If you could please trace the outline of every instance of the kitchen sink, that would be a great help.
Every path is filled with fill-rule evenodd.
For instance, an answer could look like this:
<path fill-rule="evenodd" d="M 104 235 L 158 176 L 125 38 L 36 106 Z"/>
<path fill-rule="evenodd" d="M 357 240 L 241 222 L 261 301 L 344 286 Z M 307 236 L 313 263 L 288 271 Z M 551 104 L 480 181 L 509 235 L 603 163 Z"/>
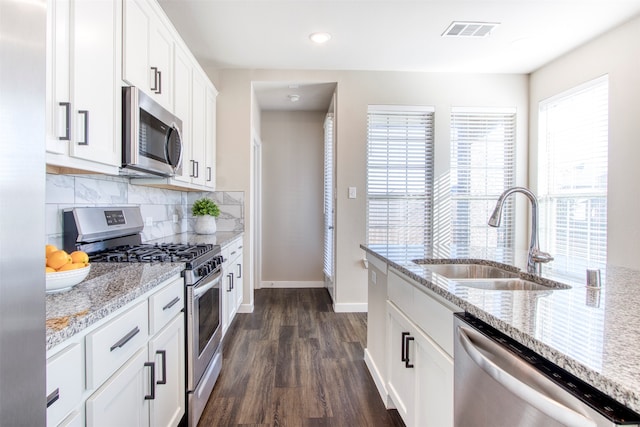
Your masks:
<path fill-rule="evenodd" d="M 548 291 L 566 289 L 570 289 L 570 286 L 558 283 L 554 283 L 554 285 L 546 285 L 518 278 L 512 279 L 480 280 L 456 281 L 457 284 L 466 287 L 488 290 L 509 291 L 519 290 L 530 291 Z"/>
<path fill-rule="evenodd" d="M 478 264 L 463 264 L 453 263 L 451 264 L 421 264 L 428 270 L 449 279 L 490 279 L 519 278 L 519 273 L 505 270 L 498 267 Z"/>

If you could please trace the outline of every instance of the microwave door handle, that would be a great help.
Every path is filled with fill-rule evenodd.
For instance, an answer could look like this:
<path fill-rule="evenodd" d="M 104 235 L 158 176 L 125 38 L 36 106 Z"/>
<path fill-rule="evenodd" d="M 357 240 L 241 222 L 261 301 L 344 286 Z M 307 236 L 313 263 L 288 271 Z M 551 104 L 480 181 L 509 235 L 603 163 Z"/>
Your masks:
<path fill-rule="evenodd" d="M 220 272 L 216 274 L 216 277 L 207 283 L 194 287 L 193 293 L 193 297 L 196 298 L 200 296 L 215 286 L 220 280 L 221 276 L 221 272 Z"/>
<path fill-rule="evenodd" d="M 475 364 L 496 381 L 512 393 L 531 405 L 564 425 L 571 427 L 597 427 L 594 421 L 550 398 L 546 395 L 521 381 L 511 373 L 506 372 L 480 352 L 479 348 L 492 355 L 497 362 L 504 361 L 504 364 L 516 365 L 525 378 L 533 375 L 542 376 L 536 370 L 502 348 L 497 344 L 480 334 L 459 325 L 457 329 L 458 340 L 465 351 Z"/>

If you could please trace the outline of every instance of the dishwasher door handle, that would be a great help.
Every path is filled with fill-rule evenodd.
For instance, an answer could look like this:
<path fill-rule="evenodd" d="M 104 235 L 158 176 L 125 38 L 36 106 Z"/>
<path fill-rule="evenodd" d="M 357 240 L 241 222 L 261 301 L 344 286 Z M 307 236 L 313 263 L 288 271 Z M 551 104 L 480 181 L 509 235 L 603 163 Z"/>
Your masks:
<path fill-rule="evenodd" d="M 504 361 L 506 365 L 517 361 L 524 374 L 529 368 L 534 375 L 542 375 L 500 346 L 479 333 L 458 325 L 457 332 L 459 341 L 466 353 L 483 371 L 508 390 L 546 415 L 569 427 L 596 427 L 595 421 L 550 398 L 501 368 L 495 363 L 487 358 L 479 349 L 494 356 L 496 361 Z M 528 376 L 532 374 L 527 372 Z"/>

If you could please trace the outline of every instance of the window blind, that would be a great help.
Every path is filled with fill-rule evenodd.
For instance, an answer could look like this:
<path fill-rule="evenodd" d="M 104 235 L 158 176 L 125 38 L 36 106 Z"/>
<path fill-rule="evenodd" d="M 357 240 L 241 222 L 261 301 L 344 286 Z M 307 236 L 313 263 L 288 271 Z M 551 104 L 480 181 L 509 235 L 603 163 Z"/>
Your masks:
<path fill-rule="evenodd" d="M 324 130 L 324 238 L 323 261 L 323 270 L 328 280 L 333 280 L 334 237 L 333 216 L 333 139 L 334 132 L 333 121 L 333 117 L 330 113 L 325 119 Z"/>
<path fill-rule="evenodd" d="M 541 234 L 545 247 L 555 258 L 551 268 L 572 273 L 575 277 L 584 278 L 585 268 L 602 268 L 606 266 L 608 142 L 608 77 L 604 76 L 539 103 L 539 189 L 541 221 Z"/>
<path fill-rule="evenodd" d="M 515 184 L 515 149 L 516 113 L 515 109 L 467 109 L 453 107 L 451 114 L 451 129 L 450 186 L 451 197 L 450 210 L 451 214 L 450 241 L 453 250 L 465 251 L 472 247 L 512 248 L 514 244 L 514 204 L 511 197 L 503 209 L 501 226 L 496 229 L 488 226 L 487 221 L 495 206 L 496 201 L 502 192 Z"/>
<path fill-rule="evenodd" d="M 409 258 L 426 256 L 432 245 L 433 183 L 433 128 L 434 112 L 432 108 L 424 107 L 407 107 L 369 106 L 368 115 L 367 160 L 367 243 L 373 247 L 384 247 L 390 255 L 403 255 Z"/>

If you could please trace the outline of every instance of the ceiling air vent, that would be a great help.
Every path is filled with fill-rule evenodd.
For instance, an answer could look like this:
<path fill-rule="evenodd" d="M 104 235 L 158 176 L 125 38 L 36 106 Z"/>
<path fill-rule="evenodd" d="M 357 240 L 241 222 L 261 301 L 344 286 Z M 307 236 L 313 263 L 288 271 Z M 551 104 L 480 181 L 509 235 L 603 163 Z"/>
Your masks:
<path fill-rule="evenodd" d="M 454 21 L 445 31 L 442 35 L 444 37 L 465 37 L 480 38 L 488 36 L 493 29 L 497 27 L 500 23 L 474 22 L 462 22 Z"/>

